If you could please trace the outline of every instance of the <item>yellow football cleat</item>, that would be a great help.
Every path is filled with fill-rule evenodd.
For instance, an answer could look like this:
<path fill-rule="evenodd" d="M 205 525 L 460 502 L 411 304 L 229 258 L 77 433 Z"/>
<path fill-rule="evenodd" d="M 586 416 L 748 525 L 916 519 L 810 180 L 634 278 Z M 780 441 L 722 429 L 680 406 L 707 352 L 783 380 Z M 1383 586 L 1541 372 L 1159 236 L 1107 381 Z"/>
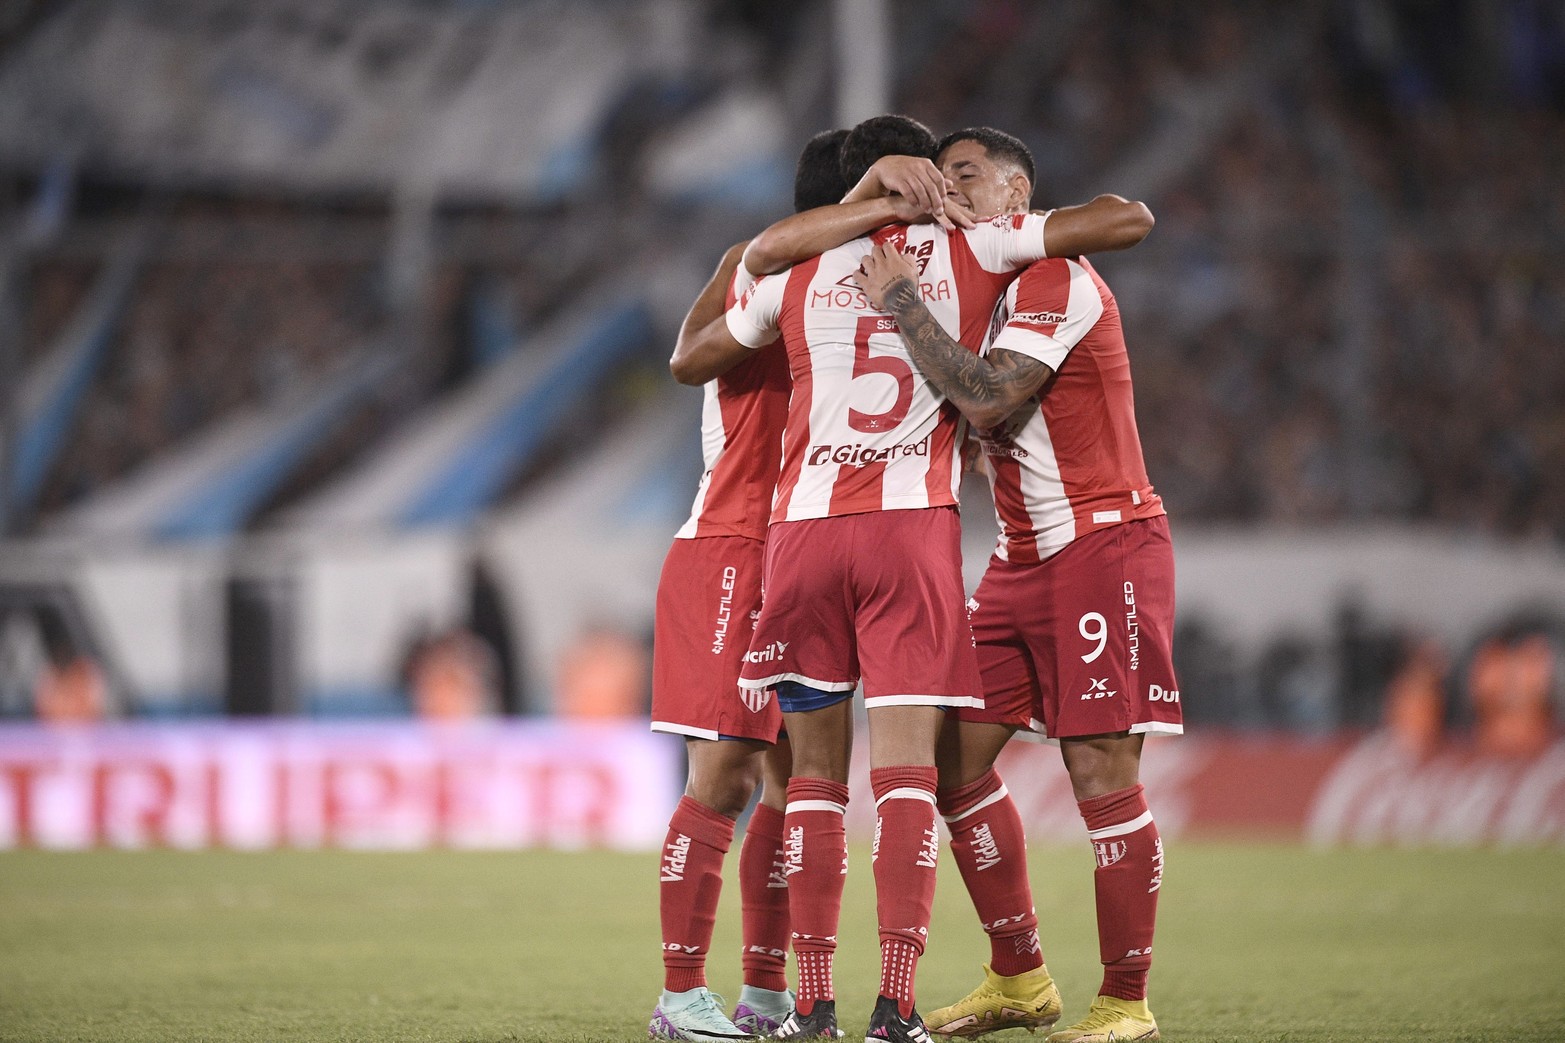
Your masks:
<path fill-rule="evenodd" d="M 924 1018 L 927 1031 L 940 1035 L 970 1038 L 1005 1029 L 1023 1027 L 1030 1032 L 1049 1029 L 1057 1022 L 1062 1010 L 1060 995 L 1046 968 L 1042 967 L 1010 977 L 997 975 L 984 964 L 985 980 L 967 996 L 953 1004 L 933 1011 Z"/>
<path fill-rule="evenodd" d="M 1099 994 L 1094 1000 L 1087 1015 L 1081 1021 L 1051 1034 L 1046 1043 L 1128 1043 L 1161 1039 L 1158 1028 L 1145 1000 L 1129 1001 Z"/>

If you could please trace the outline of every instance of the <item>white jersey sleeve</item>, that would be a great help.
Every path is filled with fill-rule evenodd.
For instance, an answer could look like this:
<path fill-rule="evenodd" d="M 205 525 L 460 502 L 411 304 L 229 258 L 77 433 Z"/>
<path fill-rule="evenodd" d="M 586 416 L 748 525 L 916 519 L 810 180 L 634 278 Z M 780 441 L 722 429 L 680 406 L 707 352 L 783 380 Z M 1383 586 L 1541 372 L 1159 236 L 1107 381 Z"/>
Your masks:
<path fill-rule="evenodd" d="M 736 304 L 726 312 L 726 323 L 729 331 L 738 342 L 750 348 L 758 348 L 771 344 L 779 336 L 779 320 L 788 273 L 784 273 L 766 276 L 743 290 Z"/>
<path fill-rule="evenodd" d="M 1045 257 L 1044 232 L 1046 215 L 1027 214 L 999 215 L 982 222 L 976 227 L 963 233 L 979 265 L 989 272 L 1009 272 L 1026 266 Z"/>
<path fill-rule="evenodd" d="M 1104 304 L 1091 273 L 1080 263 L 1065 259 L 1050 259 L 1030 266 L 1007 291 L 1006 301 L 1009 319 L 987 349 L 1013 351 L 1035 359 L 1057 371 L 1069 353 L 1103 316 Z"/>

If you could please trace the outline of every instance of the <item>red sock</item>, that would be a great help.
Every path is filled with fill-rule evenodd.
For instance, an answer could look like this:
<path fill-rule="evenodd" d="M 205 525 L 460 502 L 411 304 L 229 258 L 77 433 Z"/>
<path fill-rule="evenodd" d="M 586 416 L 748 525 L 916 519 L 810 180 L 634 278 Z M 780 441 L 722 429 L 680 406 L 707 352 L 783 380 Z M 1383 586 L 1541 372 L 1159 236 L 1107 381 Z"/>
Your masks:
<path fill-rule="evenodd" d="M 733 839 L 734 821 L 684 795 L 674 811 L 665 840 L 660 871 L 660 905 L 665 973 L 664 988 L 670 992 L 681 992 L 705 985 L 705 960 L 710 947 L 722 883 L 722 863 Z"/>
<path fill-rule="evenodd" d="M 939 847 L 935 807 L 936 770 L 932 767 L 902 766 L 871 769 L 871 784 L 878 805 L 873 857 L 882 959 L 881 995 L 896 999 L 902 1018 L 912 1015 L 917 963 L 925 948 L 933 898 Z"/>
<path fill-rule="evenodd" d="M 1094 877 L 1101 959 L 1106 971 L 1100 993 L 1126 1000 L 1146 999 L 1158 895 L 1162 883 L 1164 856 L 1161 840 L 1145 799 L 1142 785 L 1138 785 L 1082 801 L 1078 805 L 1094 847 L 1097 864 Z"/>
<path fill-rule="evenodd" d="M 991 944 L 991 969 L 997 975 L 1010 976 L 1044 966 L 1028 875 L 1024 831 L 1017 809 L 998 773 L 991 767 L 983 776 L 963 786 L 938 794 L 938 807 L 951 833 L 951 846 L 961 874 Z"/>
<path fill-rule="evenodd" d="M 783 832 L 784 814 L 764 804 L 758 804 L 750 816 L 741 848 L 739 862 L 744 948 L 742 959 L 744 984 L 773 991 L 784 991 L 787 986 L 785 972 L 789 928 L 788 885 L 784 870 Z"/>
<path fill-rule="evenodd" d="M 784 846 L 791 936 L 799 977 L 796 1005 L 801 1014 L 810 1015 L 817 1000 L 834 1000 L 832 964 L 836 946 L 846 868 L 844 816 L 848 795 L 848 786 L 828 779 L 795 777 L 789 781 L 787 810 L 784 821 Z"/>

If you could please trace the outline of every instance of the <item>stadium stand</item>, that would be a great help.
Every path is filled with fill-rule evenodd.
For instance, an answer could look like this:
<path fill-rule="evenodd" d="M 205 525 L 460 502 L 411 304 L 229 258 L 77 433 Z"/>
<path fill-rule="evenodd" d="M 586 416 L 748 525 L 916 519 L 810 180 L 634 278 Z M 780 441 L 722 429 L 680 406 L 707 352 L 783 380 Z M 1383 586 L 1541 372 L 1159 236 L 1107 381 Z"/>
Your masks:
<path fill-rule="evenodd" d="M 524 518 L 528 540 L 486 535 L 430 558 L 429 575 L 508 546 L 513 564 L 562 517 L 547 503 L 577 470 L 613 484 L 591 510 L 641 532 L 677 525 L 696 466 L 694 401 L 652 391 L 681 312 L 720 250 L 783 211 L 791 148 L 835 119 L 819 32 L 827 6 L 679 3 L 509 4 L 167 1 L 39 4 L 0 25 L 0 216 L 38 231 L 3 241 L 23 320 L 14 357 L 29 404 L 6 417 L 11 453 L 7 534 L 48 543 L 67 534 L 234 535 L 260 548 L 308 535 L 433 523 L 462 533 Z M 1300 533 L 1349 532 L 1384 562 L 1399 537 L 1440 559 L 1474 542 L 1498 549 L 1486 577 L 1553 576 L 1565 533 L 1565 200 L 1565 19 L 1527 1 L 1440 4 L 1449 33 L 1431 33 L 1405 4 L 1174 7 L 1157 1 L 996 3 L 895 4 L 896 107 L 942 130 L 989 122 L 1021 135 L 1039 159 L 1038 205 L 1076 202 L 1104 190 L 1146 199 L 1159 222 L 1144 246 L 1101 262 L 1128 320 L 1148 467 L 1187 546 L 1215 555 L 1236 527 L 1291 548 Z M 1471 724 L 1470 676 L 1498 677 L 1488 641 L 1541 633 L 1553 648 L 1553 721 L 1565 720 L 1565 606 L 1526 590 L 1448 628 L 1322 587 L 1317 624 L 1253 634 L 1222 613 L 1190 611 L 1178 644 L 1192 722 L 1319 730 L 1376 723 L 1389 689 L 1428 727 L 1430 676 L 1441 675 L 1444 727 Z M 108 704 L 136 708 L 125 687 L 168 695 L 177 673 L 114 669 Z M 685 437 L 649 436 L 642 408 L 676 413 Z M 629 275 L 650 284 L 642 306 L 602 289 Z M 209 709 L 221 686 L 203 665 L 189 687 Z M 629 557 L 613 565 L 631 591 L 643 578 Z M 149 228 L 134 264 L 123 257 L 133 230 Z M 391 637 L 371 669 L 395 676 Z M 536 659 L 528 685 L 547 689 L 549 663 Z M 977 521 L 967 557 L 981 561 L 986 537 Z M 538 614 L 548 593 L 508 594 Z M 598 462 L 640 460 L 634 473 Z"/>

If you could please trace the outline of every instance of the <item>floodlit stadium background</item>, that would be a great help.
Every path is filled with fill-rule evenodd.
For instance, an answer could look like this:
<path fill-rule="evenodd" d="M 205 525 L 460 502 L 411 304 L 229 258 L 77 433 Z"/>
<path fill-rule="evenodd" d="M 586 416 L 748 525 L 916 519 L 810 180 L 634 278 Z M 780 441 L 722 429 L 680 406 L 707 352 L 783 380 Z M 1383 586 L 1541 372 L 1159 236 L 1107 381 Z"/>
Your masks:
<path fill-rule="evenodd" d="M 351 2 L 347 0 L 15 0 L 0 18 L 0 845 L 655 846 L 680 780 L 678 741 L 644 734 L 656 570 L 699 478 L 698 395 L 671 382 L 664 366 L 678 322 L 724 248 L 787 212 L 794 154 L 812 132 L 899 110 L 944 131 L 990 123 L 1027 140 L 1039 163 L 1038 206 L 1081 202 L 1104 190 L 1147 201 L 1159 223 L 1146 244 L 1099 262 L 1124 312 L 1149 472 L 1171 511 L 1179 567 L 1177 656 L 1189 736 L 1150 747 L 1146 770 L 1166 833 L 1245 832 L 1329 841 L 1565 842 L 1565 14 L 1544 2 L 1216 4 L 1050 2 Z M 1009 774 L 1038 834 L 1073 837 L 1080 827 L 1053 755 L 1014 750 Z M 968 575 L 976 583 L 994 535 L 980 480 L 965 516 Z"/>

